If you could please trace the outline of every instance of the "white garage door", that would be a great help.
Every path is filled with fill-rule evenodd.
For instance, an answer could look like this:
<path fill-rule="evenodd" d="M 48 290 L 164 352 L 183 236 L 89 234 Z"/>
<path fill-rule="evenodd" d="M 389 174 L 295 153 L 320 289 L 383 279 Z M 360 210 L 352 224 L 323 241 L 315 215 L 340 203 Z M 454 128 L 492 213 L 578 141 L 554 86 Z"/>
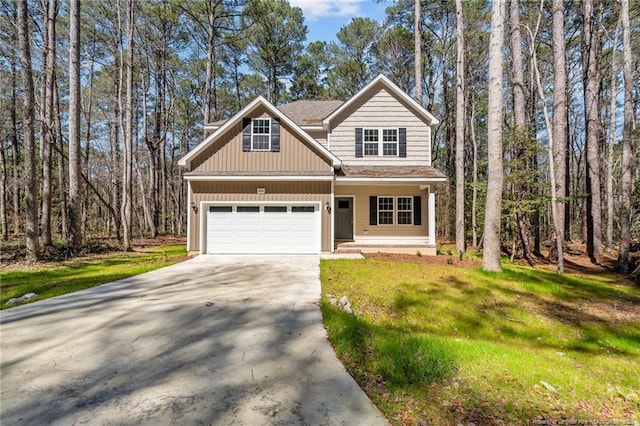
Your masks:
<path fill-rule="evenodd" d="M 207 218 L 207 253 L 224 254 L 272 254 L 276 253 L 287 254 L 316 254 L 320 252 L 320 213 L 318 205 L 289 205 L 285 204 L 273 205 L 248 205 L 216 205 L 208 207 Z"/>

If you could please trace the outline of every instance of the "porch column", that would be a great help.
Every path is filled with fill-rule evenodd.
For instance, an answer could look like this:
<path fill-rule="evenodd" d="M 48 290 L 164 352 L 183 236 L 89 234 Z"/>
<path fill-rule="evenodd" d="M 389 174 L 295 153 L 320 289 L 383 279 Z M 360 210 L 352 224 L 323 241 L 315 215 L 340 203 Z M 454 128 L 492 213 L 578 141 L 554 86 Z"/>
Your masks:
<path fill-rule="evenodd" d="M 435 192 L 432 191 L 432 187 L 430 185 L 428 196 L 428 223 L 429 239 L 429 243 L 435 245 L 436 243 L 436 236 L 435 213 Z"/>

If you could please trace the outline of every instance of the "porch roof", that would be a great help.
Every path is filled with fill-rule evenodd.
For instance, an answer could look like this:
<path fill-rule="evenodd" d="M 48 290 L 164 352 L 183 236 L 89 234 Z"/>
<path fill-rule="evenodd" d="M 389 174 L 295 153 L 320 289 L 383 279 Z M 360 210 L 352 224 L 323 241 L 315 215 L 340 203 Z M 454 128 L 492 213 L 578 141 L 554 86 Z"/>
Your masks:
<path fill-rule="evenodd" d="M 388 178 L 413 178 L 442 181 L 446 180 L 446 176 L 433 167 L 429 166 L 364 166 L 342 165 L 337 175 L 338 177 L 353 178 L 377 178 L 381 179 Z"/>

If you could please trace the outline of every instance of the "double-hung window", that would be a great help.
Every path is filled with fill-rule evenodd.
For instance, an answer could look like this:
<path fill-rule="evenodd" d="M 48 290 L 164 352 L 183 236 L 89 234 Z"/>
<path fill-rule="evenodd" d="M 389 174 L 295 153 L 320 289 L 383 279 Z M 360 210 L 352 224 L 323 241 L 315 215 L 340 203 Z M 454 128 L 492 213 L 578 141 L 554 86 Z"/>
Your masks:
<path fill-rule="evenodd" d="M 413 197 L 397 197 L 396 201 L 397 217 L 397 225 L 411 225 L 413 217 Z"/>
<path fill-rule="evenodd" d="M 270 119 L 266 118 L 252 119 L 251 132 L 251 151 L 267 151 L 271 148 L 270 144 L 271 136 L 270 132 L 271 126 Z"/>
<path fill-rule="evenodd" d="M 363 136 L 364 156 L 379 156 L 379 138 L 378 129 L 363 129 Z"/>
<path fill-rule="evenodd" d="M 382 155 L 387 156 L 398 156 L 398 129 L 382 129 L 382 135 L 383 133 L 382 142 Z"/>
<path fill-rule="evenodd" d="M 394 197 L 378 197 L 378 224 L 382 225 L 385 224 L 394 225 Z"/>
<path fill-rule="evenodd" d="M 377 129 L 365 128 L 363 131 L 363 150 L 364 156 L 398 156 L 398 128 L 388 129 Z"/>

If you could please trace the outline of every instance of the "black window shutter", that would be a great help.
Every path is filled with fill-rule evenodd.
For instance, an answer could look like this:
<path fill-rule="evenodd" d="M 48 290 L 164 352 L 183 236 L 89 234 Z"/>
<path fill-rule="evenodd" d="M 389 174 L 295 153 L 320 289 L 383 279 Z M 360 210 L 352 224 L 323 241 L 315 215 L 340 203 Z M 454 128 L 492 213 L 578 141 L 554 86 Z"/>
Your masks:
<path fill-rule="evenodd" d="M 243 129 L 242 144 L 242 148 L 244 152 L 251 151 L 251 129 L 252 119 L 249 117 L 243 117 Z"/>
<path fill-rule="evenodd" d="M 377 196 L 370 196 L 370 225 L 377 225 Z"/>
<path fill-rule="evenodd" d="M 406 128 L 399 128 L 398 131 L 399 148 L 398 153 L 399 153 L 399 157 L 407 157 L 407 153 L 406 134 Z"/>
<path fill-rule="evenodd" d="M 421 225 L 421 196 L 414 196 L 413 199 L 413 224 L 416 225 Z"/>
<path fill-rule="evenodd" d="M 362 128 L 356 128 L 355 131 L 355 157 L 360 158 L 358 157 L 363 157 L 363 133 Z"/>
<path fill-rule="evenodd" d="M 271 118 L 271 152 L 280 152 L 280 123 L 278 118 Z"/>

